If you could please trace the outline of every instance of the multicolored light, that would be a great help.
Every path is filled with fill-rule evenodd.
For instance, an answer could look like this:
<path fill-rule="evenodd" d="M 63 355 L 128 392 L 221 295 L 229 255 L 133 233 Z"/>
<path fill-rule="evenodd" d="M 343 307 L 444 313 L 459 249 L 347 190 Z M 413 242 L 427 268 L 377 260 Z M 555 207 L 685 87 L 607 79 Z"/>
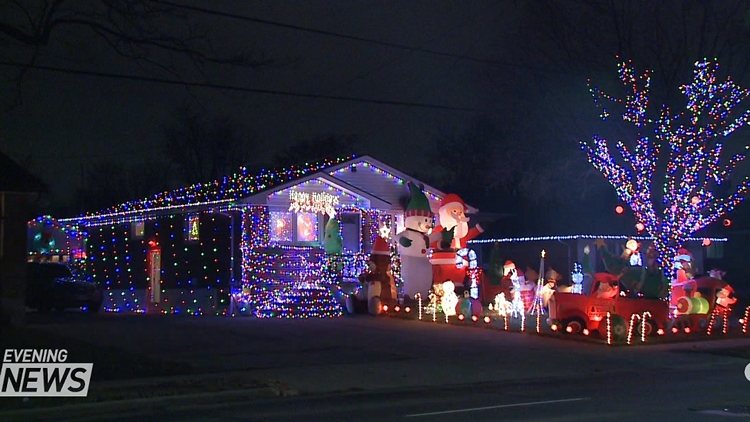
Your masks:
<path fill-rule="evenodd" d="M 589 89 L 604 121 L 610 117 L 609 105 L 625 107 L 621 120 L 634 124 L 638 130 L 632 151 L 622 139 L 615 144 L 620 160 L 611 155 L 608 140 L 595 134 L 592 141 L 580 143 L 590 163 L 603 174 L 616 191 L 619 198 L 630 206 L 638 222 L 643 224 L 646 231 L 655 237 L 654 244 L 658 255 L 657 262 L 667 276 L 671 276 L 671 262 L 677 251 L 691 235 L 716 221 L 739 204 L 747 193 L 750 180 L 746 175 L 728 195 L 718 195 L 715 191 L 717 187 L 729 181 L 729 177 L 745 156 L 744 152 L 733 155 L 724 166 L 720 162 L 725 138 L 750 121 L 750 110 L 735 112 L 738 105 L 748 97 L 748 90 L 739 88 L 730 78 L 719 84 L 716 77 L 719 64 L 706 60 L 695 63 L 693 83 L 681 86 L 681 91 L 687 98 L 686 111 L 673 115 L 668 107 L 663 107 L 655 120 L 648 117 L 650 78 L 649 71 L 637 77 L 631 62 L 620 62 L 620 80 L 626 88 L 625 99 L 617 98 L 605 93 L 589 81 Z M 667 160 L 665 181 L 661 199 L 653 197 L 653 178 L 660 160 Z M 662 147 L 668 148 L 668 157 L 661 154 Z M 746 144 L 744 150 L 750 149 Z"/>

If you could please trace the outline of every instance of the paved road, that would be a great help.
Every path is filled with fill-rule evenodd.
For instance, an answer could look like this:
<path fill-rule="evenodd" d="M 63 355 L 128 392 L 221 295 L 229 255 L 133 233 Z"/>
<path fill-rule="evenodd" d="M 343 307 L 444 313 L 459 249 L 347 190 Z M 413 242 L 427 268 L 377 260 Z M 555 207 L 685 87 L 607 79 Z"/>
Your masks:
<path fill-rule="evenodd" d="M 728 418 L 696 411 L 690 409 L 722 409 L 726 407 L 750 404 L 750 384 L 742 373 L 742 365 L 736 364 L 710 370 L 684 371 L 679 369 L 655 372 L 632 371 L 594 376 L 558 378 L 528 382 L 518 381 L 426 388 L 404 391 L 392 391 L 287 398 L 269 401 L 159 409 L 135 408 L 131 412 L 109 416 L 102 414 L 69 420 L 73 422 L 94 421 L 129 422 L 134 419 L 195 422 L 242 421 L 281 422 L 298 420 L 313 422 L 348 421 L 403 421 L 408 422 L 481 421 L 635 421 L 640 422 L 659 421 L 720 421 Z"/>
<path fill-rule="evenodd" d="M 36 327 L 123 349 L 188 363 L 206 372 L 229 371 L 246 373 L 248 377 L 283 380 L 293 389 L 309 396 L 214 406 L 169 408 L 140 406 L 110 419 L 99 413 L 88 420 L 152 420 L 207 421 L 369 421 L 398 420 L 424 422 L 441 420 L 596 421 L 714 421 L 724 419 L 687 410 L 691 407 L 723 408 L 728 405 L 750 405 L 750 383 L 744 376 L 745 360 L 690 351 L 718 344 L 671 346 L 609 347 L 524 334 L 366 316 L 331 320 L 262 320 L 243 318 L 61 315 L 46 317 L 30 322 Z M 411 387 L 409 393 L 392 391 Z"/>

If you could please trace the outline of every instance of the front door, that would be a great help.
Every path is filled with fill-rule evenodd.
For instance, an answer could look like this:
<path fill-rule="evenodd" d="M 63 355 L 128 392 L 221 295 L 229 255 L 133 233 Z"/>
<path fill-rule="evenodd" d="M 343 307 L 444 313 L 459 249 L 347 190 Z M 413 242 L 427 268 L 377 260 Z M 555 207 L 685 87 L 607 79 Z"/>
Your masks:
<path fill-rule="evenodd" d="M 160 303 L 161 285 L 161 281 L 160 277 L 161 273 L 161 250 L 157 247 L 149 249 L 148 262 L 148 271 L 150 283 L 149 284 L 149 291 L 150 303 Z"/>

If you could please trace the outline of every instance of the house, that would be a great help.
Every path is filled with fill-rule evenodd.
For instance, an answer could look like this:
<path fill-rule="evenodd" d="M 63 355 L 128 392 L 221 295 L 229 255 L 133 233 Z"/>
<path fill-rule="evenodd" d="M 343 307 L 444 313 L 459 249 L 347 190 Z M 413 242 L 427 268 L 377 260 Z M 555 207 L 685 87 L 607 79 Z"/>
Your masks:
<path fill-rule="evenodd" d="M 26 225 L 29 218 L 33 217 L 39 195 L 46 190 L 45 184 L 38 178 L 7 156 L 0 152 L 0 312 L 2 319 L 16 325 L 22 324 L 25 311 L 26 272 L 25 259 Z"/>
<path fill-rule="evenodd" d="M 200 314 L 233 312 L 274 302 L 282 308 L 295 300 L 288 295 L 315 296 L 320 293 L 307 283 L 310 279 L 336 285 L 354 280 L 363 270 L 374 239 L 382 233 L 395 234 L 403 228 L 403 203 L 408 196 L 407 181 L 421 184 L 433 210 L 437 210 L 444 193 L 369 156 L 323 161 L 306 167 L 294 167 L 251 174 L 244 170 L 211 183 L 199 184 L 159 194 L 141 201 L 131 201 L 100 212 L 56 220 L 56 226 L 85 237 L 85 251 L 67 251 L 84 262 L 87 277 L 106 288 L 104 306 L 109 311 L 151 312 Z M 323 237 L 326 224 L 333 216 L 339 221 L 344 253 L 333 260 L 323 252 Z M 331 302 L 319 297 L 321 303 L 312 313 L 333 312 Z M 300 316 L 284 308 L 271 316 Z M 470 206 L 469 212 L 479 211 Z"/>

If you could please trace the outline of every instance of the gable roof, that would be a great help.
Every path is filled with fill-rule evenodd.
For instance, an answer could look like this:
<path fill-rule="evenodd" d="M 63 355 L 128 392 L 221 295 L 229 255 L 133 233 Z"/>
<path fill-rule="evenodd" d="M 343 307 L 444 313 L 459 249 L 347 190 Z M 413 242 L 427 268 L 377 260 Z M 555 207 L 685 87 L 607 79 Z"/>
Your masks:
<path fill-rule="evenodd" d="M 423 187 L 434 208 L 445 195 L 442 191 L 421 182 L 367 155 L 360 157 L 354 156 L 317 162 L 305 167 L 294 166 L 277 170 L 262 170 L 256 174 L 250 174 L 245 167 L 237 173 L 212 182 L 197 184 L 156 194 L 143 200 L 131 201 L 94 213 L 87 213 L 75 218 L 60 219 L 59 221 L 74 221 L 83 222 L 100 218 L 115 219 L 133 217 L 143 213 L 185 211 L 202 207 L 219 207 L 238 203 L 264 203 L 259 200 L 273 193 L 310 180 L 321 179 L 337 189 L 368 199 L 373 207 L 394 209 L 399 207 L 399 192 L 407 191 L 406 184 L 410 179 Z M 365 165 L 396 180 L 403 189 L 389 190 L 386 197 L 370 191 L 368 187 L 342 174 L 360 165 Z M 469 213 L 477 213 L 477 208 L 469 206 Z"/>
<path fill-rule="evenodd" d="M 47 186 L 41 180 L 2 152 L 0 152 L 0 192 L 29 193 L 40 193 L 47 190 Z"/>

